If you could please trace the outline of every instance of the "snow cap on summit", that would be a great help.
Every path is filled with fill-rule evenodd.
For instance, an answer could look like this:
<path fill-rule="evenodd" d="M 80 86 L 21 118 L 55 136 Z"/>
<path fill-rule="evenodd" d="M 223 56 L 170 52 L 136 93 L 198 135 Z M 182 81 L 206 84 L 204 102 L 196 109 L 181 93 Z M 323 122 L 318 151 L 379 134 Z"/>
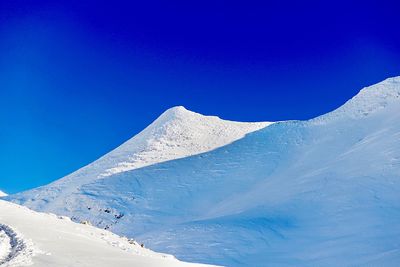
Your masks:
<path fill-rule="evenodd" d="M 361 89 L 359 93 L 352 98 L 343 105 L 334 111 L 316 118 L 312 121 L 319 123 L 338 118 L 344 117 L 356 119 L 358 118 L 362 118 L 371 114 L 378 112 L 383 109 L 390 106 L 394 103 L 400 101 L 400 76 L 389 78 L 379 83 Z"/>
<path fill-rule="evenodd" d="M 176 106 L 166 110 L 154 121 L 142 131 L 115 149 L 94 162 L 54 183 L 59 184 L 67 184 L 72 182 L 76 188 L 81 185 L 97 179 L 158 163 L 203 153 L 224 146 L 244 137 L 247 134 L 261 129 L 271 124 L 271 122 L 239 122 L 223 120 L 215 116 L 207 116 L 188 110 L 182 106 Z"/>
<path fill-rule="evenodd" d="M 166 110 L 164 113 L 177 113 L 190 112 L 192 111 L 190 111 L 183 106 L 175 106 L 173 107 L 172 107 Z"/>
<path fill-rule="evenodd" d="M 177 118 L 181 118 L 189 117 L 195 115 L 202 115 L 186 109 L 185 107 L 181 106 L 175 106 L 173 107 L 172 107 L 163 112 L 156 120 L 156 121 L 163 120 L 172 120 Z"/>
<path fill-rule="evenodd" d="M 400 77 L 393 77 L 395 78 L 390 78 L 383 81 L 374 85 L 363 88 L 358 94 L 342 106 L 342 109 L 354 116 L 367 115 L 375 112 L 391 104 L 392 103 L 400 100 Z"/>

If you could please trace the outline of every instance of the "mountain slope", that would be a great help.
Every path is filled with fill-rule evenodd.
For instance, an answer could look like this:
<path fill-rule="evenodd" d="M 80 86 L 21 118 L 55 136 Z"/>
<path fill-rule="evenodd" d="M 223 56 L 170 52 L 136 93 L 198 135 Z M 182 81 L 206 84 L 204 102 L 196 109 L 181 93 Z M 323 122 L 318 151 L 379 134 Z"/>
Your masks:
<path fill-rule="evenodd" d="M 76 182 L 82 183 L 82 178 L 86 183 L 88 176 L 92 180 L 154 164 L 206 152 L 231 143 L 243 137 L 247 134 L 265 127 L 271 124 L 270 122 L 242 123 L 242 122 L 226 121 L 214 116 L 206 116 L 187 110 L 183 106 L 178 106 L 167 110 L 149 126 L 141 132 L 111 152 L 89 165 L 58 181 L 69 182 L 67 183 Z"/>
<path fill-rule="evenodd" d="M 400 143 L 400 78 L 392 78 L 362 90 L 359 94 L 335 111 L 309 121 L 279 122 L 249 134 L 233 143 L 205 153 L 112 174 L 97 180 L 91 178 L 74 189 L 73 193 L 65 192 L 57 183 L 12 196 L 7 199 L 38 209 L 73 216 L 75 220 L 88 219 L 101 228 L 108 228 L 117 233 L 134 237 L 144 242 L 151 248 L 170 253 L 183 260 L 238 266 L 398 266 L 400 259 Z M 71 188 L 71 184 L 65 183 L 65 187 Z"/>
<path fill-rule="evenodd" d="M 63 178 L 54 182 L 50 185 L 53 189 L 47 191 L 55 200 L 61 191 L 63 195 L 68 195 L 76 193 L 75 189 L 83 185 L 106 177 L 112 175 L 158 163 L 185 157 L 209 151 L 233 142 L 243 137 L 247 134 L 265 127 L 271 124 L 270 122 L 260 122 L 250 123 L 227 121 L 214 116 L 206 116 L 187 110 L 183 106 L 178 106 L 167 110 L 149 126 L 141 132 L 114 150 L 90 164 Z"/>
<path fill-rule="evenodd" d="M 14 204 L 0 200 L 0 266 L 8 267 L 29 265 L 40 266 L 110 266 L 114 265 L 121 266 L 200 266 L 200 265 L 184 263 L 178 261 L 170 255 L 156 253 L 142 247 L 136 242 L 129 243 L 127 239 L 121 238 L 109 232 L 87 225 L 82 225 L 71 222 L 68 218 L 47 214 L 40 214 Z"/>

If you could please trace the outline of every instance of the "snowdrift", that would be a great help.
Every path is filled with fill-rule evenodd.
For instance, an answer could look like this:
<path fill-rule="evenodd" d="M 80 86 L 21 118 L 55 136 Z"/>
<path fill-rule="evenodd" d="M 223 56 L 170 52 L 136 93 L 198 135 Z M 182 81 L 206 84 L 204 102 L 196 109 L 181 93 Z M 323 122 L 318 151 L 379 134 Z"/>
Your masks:
<path fill-rule="evenodd" d="M 0 200 L 0 266 L 6 267 L 37 266 L 94 266 L 98 267 L 121 266 L 193 266 L 201 266 L 194 264 L 184 263 L 177 260 L 172 256 L 158 253 L 142 247 L 137 242 L 123 238 L 104 230 L 87 225 L 74 223 L 68 217 L 59 217 L 55 215 L 38 213 L 20 206 Z"/>

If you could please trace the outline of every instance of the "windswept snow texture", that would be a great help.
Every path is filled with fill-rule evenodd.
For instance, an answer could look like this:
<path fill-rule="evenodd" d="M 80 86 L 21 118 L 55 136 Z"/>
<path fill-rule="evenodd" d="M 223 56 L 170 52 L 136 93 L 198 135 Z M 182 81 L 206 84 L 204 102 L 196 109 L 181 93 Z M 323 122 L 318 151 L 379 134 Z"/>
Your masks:
<path fill-rule="evenodd" d="M 69 218 L 34 212 L 24 207 L 0 200 L 0 267 L 17 267 L 30 265 L 43 267 L 47 266 L 51 267 L 82 266 L 89 267 L 130 266 L 147 266 L 151 267 L 168 266 L 201 266 L 194 264 L 184 263 L 176 260 L 173 256 L 157 253 L 142 247 L 135 241 L 119 237 L 107 231 L 87 225 L 73 223 Z M 14 232 L 14 228 L 24 235 Z"/>
<path fill-rule="evenodd" d="M 151 248 L 172 254 L 183 260 L 234 266 L 400 266 L 400 78 L 392 78 L 370 87 L 366 88 L 340 108 L 330 113 L 309 121 L 293 121 L 276 123 L 252 133 L 233 143 L 202 154 L 152 165 L 138 169 L 116 173 L 97 180 L 82 175 L 86 182 L 65 192 L 63 188 L 71 188 L 74 184 L 65 179 L 63 187 L 56 183 L 9 197 L 9 199 L 36 209 L 74 216 L 75 220 L 89 220 L 99 227 L 108 228 L 117 233 L 137 238 Z M 187 128 L 198 127 L 188 121 Z"/>
<path fill-rule="evenodd" d="M 262 122 L 250 123 L 227 121 L 214 116 L 206 116 L 187 110 L 183 106 L 179 106 L 170 109 L 165 112 L 156 120 L 144 130 L 117 148 L 91 164 L 71 174 L 56 182 L 57 186 L 63 186 L 65 183 L 69 188 L 72 184 L 79 186 L 85 183 L 119 173 L 158 163 L 185 157 L 209 151 L 233 142 L 243 137 L 247 134 L 265 127 L 271 124 L 270 122 Z"/>
<path fill-rule="evenodd" d="M 178 106 L 170 109 L 163 113 L 159 118 L 143 131 L 104 157 L 97 161 L 98 166 L 100 166 L 100 177 L 108 176 L 114 174 L 135 169 L 153 164 L 206 152 L 233 142 L 245 136 L 247 133 L 255 131 L 265 127 L 271 123 L 267 122 L 247 123 L 222 120 L 214 116 L 206 116 L 187 110 L 183 106 Z"/>

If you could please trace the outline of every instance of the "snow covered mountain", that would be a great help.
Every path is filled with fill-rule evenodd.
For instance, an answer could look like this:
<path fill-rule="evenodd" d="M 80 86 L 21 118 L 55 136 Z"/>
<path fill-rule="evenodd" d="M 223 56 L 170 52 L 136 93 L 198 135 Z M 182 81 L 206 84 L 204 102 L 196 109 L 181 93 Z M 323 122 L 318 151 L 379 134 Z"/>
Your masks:
<path fill-rule="evenodd" d="M 117 148 L 91 164 L 64 178 L 57 182 L 63 182 L 70 183 L 75 182 L 80 184 L 119 173 L 162 162 L 194 155 L 206 152 L 231 143 L 243 137 L 248 133 L 258 130 L 272 123 L 268 122 L 245 123 L 241 122 L 226 121 L 214 116 L 206 116 L 187 110 L 181 106 L 177 106 L 166 111 L 156 120 L 144 130 Z"/>
<path fill-rule="evenodd" d="M 0 190 L 0 197 L 8 196 L 7 195 L 7 194 Z"/>
<path fill-rule="evenodd" d="M 61 190 L 65 194 L 74 193 L 75 189 L 89 183 L 105 177 L 154 164 L 198 154 L 209 151 L 233 142 L 243 137 L 247 134 L 265 127 L 271 124 L 270 122 L 262 122 L 250 123 L 227 121 L 214 116 L 206 116 L 187 110 L 183 106 L 178 106 L 165 111 L 161 116 L 145 129 L 141 132 L 114 150 L 94 162 L 63 178 L 57 181 L 52 184 L 53 188 L 58 188 L 50 194 L 54 194 Z"/>
<path fill-rule="evenodd" d="M 18 267 L 31 265 L 38 266 L 94 266 L 98 267 L 122 266 L 201 266 L 196 264 L 183 263 L 169 255 L 157 253 L 142 247 L 135 241 L 122 238 L 111 233 L 88 225 L 73 223 L 66 217 L 59 217 L 55 215 L 38 213 L 21 206 L 0 200 L 0 266 L 9 267 Z"/>
<path fill-rule="evenodd" d="M 49 185 L 11 196 L 5 198 L 38 210 L 71 216 L 75 221 L 88 220 L 95 225 L 139 240 L 152 249 L 173 254 L 182 260 L 235 266 L 398 266 L 400 262 L 400 141 L 400 78 L 396 77 L 363 89 L 359 94 L 335 111 L 311 120 L 256 124 L 226 123 L 214 117 L 200 125 L 204 118 L 180 108 L 169 110 L 141 133 L 111 153 L 75 173 Z M 163 127 L 159 125 L 175 125 Z"/>

